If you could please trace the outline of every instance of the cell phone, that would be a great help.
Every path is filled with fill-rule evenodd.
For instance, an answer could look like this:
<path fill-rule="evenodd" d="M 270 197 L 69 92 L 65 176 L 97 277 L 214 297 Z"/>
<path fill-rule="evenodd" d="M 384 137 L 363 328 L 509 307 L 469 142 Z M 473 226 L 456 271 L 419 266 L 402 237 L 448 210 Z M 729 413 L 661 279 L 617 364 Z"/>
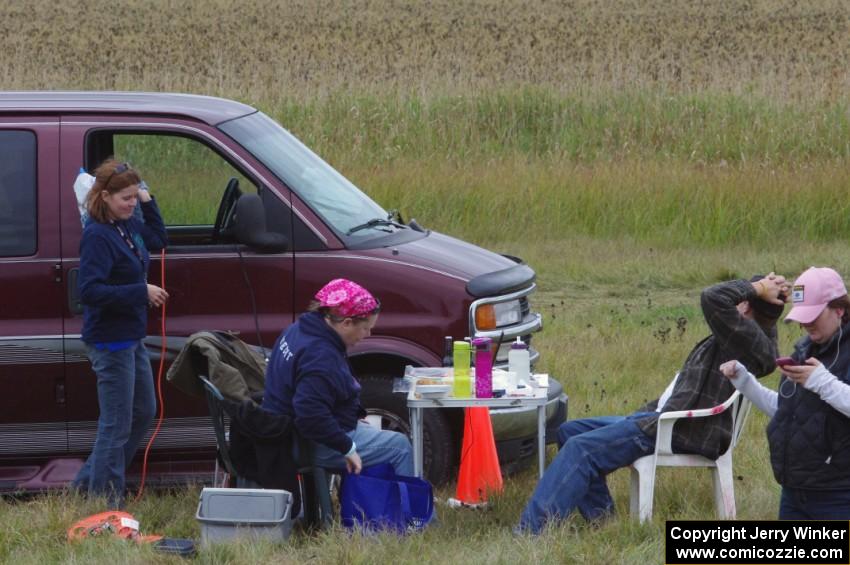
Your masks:
<path fill-rule="evenodd" d="M 780 357 L 775 360 L 777 365 L 780 367 L 793 366 L 797 366 L 801 364 L 795 360 L 791 357 L 784 356 L 786 357 Z"/>

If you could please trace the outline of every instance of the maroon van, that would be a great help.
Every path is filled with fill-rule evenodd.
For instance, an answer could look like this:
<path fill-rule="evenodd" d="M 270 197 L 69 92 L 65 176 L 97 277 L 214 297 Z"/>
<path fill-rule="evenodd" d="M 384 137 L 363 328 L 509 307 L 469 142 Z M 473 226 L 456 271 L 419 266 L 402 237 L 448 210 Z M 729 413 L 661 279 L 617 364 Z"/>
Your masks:
<path fill-rule="evenodd" d="M 502 338 L 496 365 L 506 365 L 509 343 L 519 336 L 531 346 L 532 363 L 538 358 L 531 336 L 542 327 L 541 316 L 529 308 L 536 273 L 517 258 L 500 255 L 425 228 L 387 212 L 265 114 L 238 102 L 201 96 L 147 93 L 0 92 L 0 416 L 0 491 L 37 489 L 63 485 L 94 444 L 98 408 L 95 379 L 80 339 L 82 319 L 77 290 L 81 221 L 73 186 L 80 169 L 90 172 L 109 155 L 134 163 L 159 201 L 171 241 L 165 257 L 165 284 L 171 296 L 166 315 L 168 362 L 192 333 L 209 328 L 232 331 L 248 342 L 269 347 L 279 332 L 307 307 L 313 293 L 332 277 L 347 277 L 362 284 L 382 300 L 383 310 L 373 334 L 350 353 L 362 385 L 364 407 L 386 428 L 408 432 L 408 417 L 403 394 L 393 392 L 393 379 L 402 376 L 404 365 L 429 366 L 441 364 L 445 336 Z M 164 383 L 165 421 L 155 444 L 149 481 L 159 484 L 209 477 L 215 443 L 205 403 Z M 462 416 L 461 411 L 427 411 L 424 428 L 426 474 L 437 483 L 446 479 L 458 458 Z M 534 409 L 491 410 L 500 459 L 505 465 L 529 461 L 535 452 L 536 417 Z M 259 195 L 261 217 L 249 228 L 234 225 L 234 206 L 241 194 Z M 566 395 L 552 379 L 547 413 L 549 438 L 566 416 Z M 160 312 L 151 310 L 147 341 L 155 369 L 159 366 L 162 322 Z M 153 257 L 150 279 L 158 282 L 162 276 L 159 258 Z"/>

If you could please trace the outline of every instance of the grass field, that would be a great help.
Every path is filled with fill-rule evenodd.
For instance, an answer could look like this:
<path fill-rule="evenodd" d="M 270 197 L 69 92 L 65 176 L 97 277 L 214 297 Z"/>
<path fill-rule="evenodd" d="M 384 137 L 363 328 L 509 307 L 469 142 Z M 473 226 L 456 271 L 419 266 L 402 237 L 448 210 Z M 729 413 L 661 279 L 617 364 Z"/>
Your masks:
<path fill-rule="evenodd" d="M 292 95 L 304 101 L 341 92 L 414 93 L 429 98 L 441 93 L 472 95 L 506 87 L 543 86 L 559 93 L 656 89 L 685 94 L 711 91 L 795 101 L 842 98 L 848 87 L 847 57 L 850 43 L 846 30 L 850 9 L 842 0 L 761 0 L 697 3 L 675 0 L 567 0 L 563 2 L 490 0 L 411 2 L 396 0 L 354 2 L 350 0 L 253 0 L 238 4 L 220 0 L 186 3 L 163 0 L 61 2 L 13 0 L 4 4 L 0 29 L 0 81 L 4 88 L 120 88 L 199 92 L 270 103 Z"/>
<path fill-rule="evenodd" d="M 558 376 L 570 394 L 570 417 L 624 413 L 656 395 L 676 371 L 692 345 L 707 333 L 696 304 L 701 286 L 725 277 L 742 276 L 773 262 L 787 272 L 811 261 L 820 264 L 847 264 L 847 247 L 840 243 L 772 250 L 743 247 L 700 251 L 660 250 L 627 240 L 603 242 L 593 238 L 570 238 L 538 245 L 503 242 L 498 249 L 527 256 L 539 269 L 543 290 L 535 299 L 535 307 L 545 315 L 545 327 L 537 342 L 543 356 L 545 369 Z M 536 540 L 515 538 L 509 533 L 536 481 L 536 468 L 508 478 L 504 493 L 487 512 L 453 510 L 438 504 L 439 522 L 423 534 L 399 539 L 391 535 L 372 537 L 352 536 L 338 529 L 311 537 L 296 532 L 287 545 L 243 544 L 201 551 L 200 563 L 381 563 L 392 561 L 401 563 L 450 561 L 510 563 L 522 560 L 545 563 L 661 563 L 665 519 L 705 519 L 714 516 L 710 474 L 696 470 L 662 470 L 657 487 L 654 520 L 642 526 L 628 518 L 628 470 L 611 475 L 612 488 L 620 517 L 594 528 L 576 516 Z M 98 503 L 60 495 L 26 500 L 0 502 L 0 561 L 20 563 L 68 562 L 111 563 L 118 553 L 127 563 L 181 563 L 180 559 L 158 556 L 149 549 L 102 541 L 72 546 L 64 541 L 64 531 L 73 521 L 100 509 Z M 770 474 L 764 432 L 766 418 L 754 410 L 735 458 L 736 489 L 739 519 L 771 519 L 777 512 L 778 488 Z M 142 522 L 143 531 L 198 539 L 200 529 L 194 518 L 199 489 L 195 487 L 179 493 L 148 493 L 142 501 L 127 508 Z M 781 328 L 782 350 L 786 352 L 800 330 L 790 326 Z M 442 500 L 453 495 L 452 484 L 437 491 Z M 767 378 L 768 386 L 775 386 L 776 377 Z"/>
<path fill-rule="evenodd" d="M 334 563 L 435 562 L 439 561 L 512 563 L 521 560 L 545 563 L 654 563 L 662 561 L 664 519 L 702 519 L 714 516 L 710 474 L 699 471 L 661 471 L 657 488 L 655 519 L 642 527 L 628 518 L 628 471 L 617 472 L 610 478 L 620 517 L 594 529 L 577 516 L 536 540 L 514 538 L 509 532 L 536 480 L 536 468 L 507 479 L 505 493 L 485 512 L 454 510 L 438 504 L 439 523 L 422 534 L 399 539 L 391 535 L 364 538 L 338 529 L 311 537 L 296 532 L 288 545 L 244 544 L 201 551 L 200 561 L 207 563 Z M 569 392 L 571 417 L 623 412 L 637 406 L 662 389 L 695 341 L 706 331 L 697 310 L 698 287 L 669 278 L 651 283 L 621 284 L 582 280 L 556 264 L 542 276 L 564 275 L 557 291 L 544 291 L 536 298 L 536 306 L 544 313 L 547 327 L 538 341 L 549 371 L 559 376 Z M 67 562 L 105 563 L 114 561 L 117 552 L 129 563 L 180 562 L 178 558 L 159 557 L 148 548 L 129 548 L 120 543 L 100 541 L 72 546 L 64 542 L 64 530 L 76 519 L 99 510 L 98 503 L 61 495 L 28 500 L 0 502 L 0 561 L 22 563 Z M 739 519 L 762 519 L 775 517 L 779 491 L 769 472 L 763 430 L 767 419 L 754 412 L 736 458 L 736 484 Z M 195 487 L 179 493 L 148 493 L 143 500 L 127 509 L 141 520 L 143 531 L 198 539 L 200 529 L 194 519 L 199 489 Z M 604 252 L 612 259 L 605 267 L 609 276 L 629 280 L 635 270 L 614 266 L 642 252 L 628 246 L 618 251 L 575 240 L 578 264 L 587 267 L 595 255 Z M 663 252 L 659 258 L 648 258 L 645 268 L 676 264 L 684 256 Z M 736 264 L 743 267 L 770 259 L 770 254 L 755 254 Z M 726 265 L 722 257 L 707 255 L 704 268 Z M 437 491 L 442 500 L 454 494 L 451 485 Z M 797 330 L 782 333 L 786 345 Z M 551 254 L 554 249 L 543 247 L 540 254 Z"/>
<path fill-rule="evenodd" d="M 570 395 L 570 418 L 629 411 L 659 393 L 706 330 L 697 306 L 700 289 L 717 281 L 772 270 L 793 276 L 811 264 L 830 265 L 850 275 L 848 187 L 850 179 L 850 70 L 850 5 L 840 1 L 762 0 L 696 3 L 679 0 L 466 1 L 313 1 L 177 2 L 170 0 L 12 1 L 0 7 L 0 89 L 93 89 L 195 92 L 249 102 L 281 122 L 386 208 L 396 208 L 428 227 L 525 259 L 537 270 L 540 292 L 533 298 L 546 327 L 535 341 L 543 355 L 540 369 L 557 376 Z M 487 512 L 454 511 L 438 505 L 440 522 L 422 535 L 361 537 L 335 530 L 316 536 L 295 535 L 287 545 L 243 544 L 201 551 L 200 563 L 331 563 L 424 562 L 661 563 L 665 519 L 712 518 L 711 478 L 697 471 L 664 471 L 657 486 L 654 521 L 642 526 L 628 519 L 628 471 L 610 477 L 620 517 L 594 528 L 575 517 L 536 540 L 514 538 L 509 532 L 536 481 L 533 470 L 509 478 L 504 493 Z M 58 495 L 0 502 L 0 562 L 41 563 L 183 562 L 109 540 L 69 546 L 63 532 L 75 520 L 100 509 L 97 502 Z M 734 461 L 739 519 L 775 518 L 779 491 L 768 469 L 764 416 L 754 412 Z M 176 493 L 151 493 L 131 508 L 146 532 L 197 538 L 197 486 Z M 780 328 L 781 350 L 786 353 L 801 331 L 794 326 Z M 186 157 L 177 151 L 172 159 L 150 164 L 162 175 Z M 437 493 L 443 499 L 452 494 L 451 484 Z"/>

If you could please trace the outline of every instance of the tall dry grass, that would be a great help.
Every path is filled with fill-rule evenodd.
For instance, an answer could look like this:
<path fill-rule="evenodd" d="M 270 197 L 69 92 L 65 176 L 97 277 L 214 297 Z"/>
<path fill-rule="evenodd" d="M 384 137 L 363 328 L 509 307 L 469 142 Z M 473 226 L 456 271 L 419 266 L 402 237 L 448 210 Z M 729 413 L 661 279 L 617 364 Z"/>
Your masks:
<path fill-rule="evenodd" d="M 531 84 L 571 93 L 632 89 L 659 89 L 677 94 L 710 91 L 797 101 L 842 98 L 850 85 L 848 70 L 850 5 L 840 0 L 762 0 L 694 3 L 683 0 L 618 0 L 522 1 L 501 0 L 433 1 L 271 0 L 183 2 L 172 0 L 85 1 L 11 0 L 0 7 L 0 89 L 46 89 L 65 88 L 169 90 L 217 94 L 266 104 L 288 95 L 303 101 L 327 94 L 349 91 L 376 93 L 397 92 L 428 96 L 436 93 L 471 94 Z"/>

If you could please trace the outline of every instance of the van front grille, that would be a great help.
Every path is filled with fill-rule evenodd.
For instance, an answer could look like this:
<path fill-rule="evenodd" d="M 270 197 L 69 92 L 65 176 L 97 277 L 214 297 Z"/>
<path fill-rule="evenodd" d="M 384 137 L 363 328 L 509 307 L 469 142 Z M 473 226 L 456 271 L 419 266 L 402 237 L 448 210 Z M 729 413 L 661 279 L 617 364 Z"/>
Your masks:
<path fill-rule="evenodd" d="M 521 297 L 519 300 L 520 304 L 521 314 L 523 319 L 529 314 L 530 310 L 530 306 L 527 297 Z"/>

